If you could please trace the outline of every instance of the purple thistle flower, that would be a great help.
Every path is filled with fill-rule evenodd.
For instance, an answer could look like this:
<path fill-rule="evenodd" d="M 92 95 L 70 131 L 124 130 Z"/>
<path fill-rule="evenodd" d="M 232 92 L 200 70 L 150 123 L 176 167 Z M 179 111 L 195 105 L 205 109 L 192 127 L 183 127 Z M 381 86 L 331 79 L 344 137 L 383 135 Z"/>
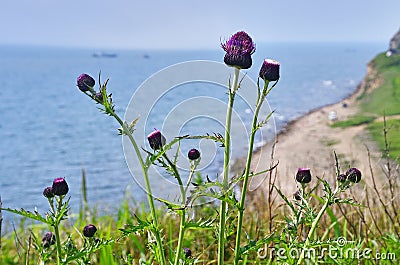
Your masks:
<path fill-rule="evenodd" d="M 354 183 L 356 183 L 360 182 L 362 174 L 361 173 L 357 168 L 351 168 L 347 170 L 345 174 L 347 177 L 347 179 Z"/>
<path fill-rule="evenodd" d="M 46 198 L 50 198 L 54 197 L 55 194 L 54 193 L 52 187 L 46 187 L 43 192 L 43 194 Z"/>
<path fill-rule="evenodd" d="M 311 177 L 310 168 L 298 168 L 298 171 L 296 175 L 296 181 L 300 183 L 305 184 L 311 182 Z"/>
<path fill-rule="evenodd" d="M 279 72 L 280 64 L 278 61 L 270 59 L 265 59 L 259 73 L 259 77 L 266 81 L 277 81 L 280 77 Z"/>
<path fill-rule="evenodd" d="M 97 229 L 94 225 L 90 224 L 88 225 L 86 225 L 83 230 L 83 235 L 86 237 L 93 237 L 97 230 Z"/>
<path fill-rule="evenodd" d="M 165 145 L 166 141 L 165 137 L 162 135 L 160 131 L 155 129 L 155 131 L 154 131 L 147 136 L 148 142 L 149 140 L 150 147 L 154 150 L 158 150 L 160 149 Z"/>
<path fill-rule="evenodd" d="M 192 255 L 192 253 L 190 249 L 188 248 L 183 248 L 184 253 L 186 258 L 190 258 Z"/>
<path fill-rule="evenodd" d="M 55 236 L 52 232 L 49 232 L 45 233 L 45 234 L 42 239 L 42 244 L 44 248 L 46 248 L 50 247 L 50 246 L 55 244 L 56 240 Z"/>
<path fill-rule="evenodd" d="M 54 194 L 55 195 L 60 196 L 65 195 L 68 193 L 69 189 L 68 185 L 64 178 L 57 178 L 53 180 L 52 190 Z"/>
<path fill-rule="evenodd" d="M 194 149 L 189 150 L 188 154 L 188 158 L 191 160 L 195 160 L 199 158 L 200 157 L 200 153 L 197 149 L 193 148 Z"/>
<path fill-rule="evenodd" d="M 83 92 L 90 90 L 90 88 L 93 88 L 95 84 L 95 80 L 90 76 L 88 74 L 82 73 L 77 79 L 77 85 L 79 89 Z"/>
<path fill-rule="evenodd" d="M 224 57 L 224 61 L 227 65 L 235 67 L 242 69 L 246 69 L 250 68 L 252 64 L 252 60 L 251 56 L 255 51 L 255 45 L 251 38 L 245 31 L 240 31 L 232 35 L 230 39 L 224 43 L 221 44 L 221 46 L 226 53 Z"/>

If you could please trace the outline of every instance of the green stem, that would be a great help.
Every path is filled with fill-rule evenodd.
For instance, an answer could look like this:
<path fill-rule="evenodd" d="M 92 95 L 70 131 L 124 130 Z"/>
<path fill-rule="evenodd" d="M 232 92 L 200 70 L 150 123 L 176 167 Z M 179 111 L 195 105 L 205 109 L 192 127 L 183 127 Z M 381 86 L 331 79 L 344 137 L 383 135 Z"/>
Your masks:
<path fill-rule="evenodd" d="M 178 243 L 176 251 L 175 262 L 174 260 L 174 265 L 179 265 L 180 255 L 182 251 L 182 247 L 184 235 L 185 229 L 185 224 L 186 220 L 185 219 L 186 211 L 184 210 L 182 210 L 181 215 L 180 225 L 179 232 Z"/>
<path fill-rule="evenodd" d="M 336 195 L 338 191 L 338 186 L 333 193 L 332 196 L 332 197 L 327 198 L 323 206 L 319 212 L 317 216 L 314 220 L 311 226 L 311 228 L 308 234 L 305 242 L 299 259 L 297 263 L 298 265 L 302 263 L 304 259 L 305 252 L 307 249 L 308 245 L 310 241 L 313 236 L 319 222 L 322 216 L 328 207 L 329 207 L 331 199 L 336 196 Z"/>
<path fill-rule="evenodd" d="M 52 198 L 50 204 L 54 214 L 56 221 L 54 225 L 54 229 L 56 241 L 57 257 L 57 264 L 59 265 L 61 261 L 62 257 L 61 243 L 59 229 L 59 221 L 58 215 L 62 206 L 62 196 L 60 196 L 57 200 L 57 210 L 55 211 Z"/>
<path fill-rule="evenodd" d="M 234 68 L 234 74 L 232 86 L 229 89 L 229 97 L 227 109 L 225 128 L 225 140 L 224 147 L 225 145 L 224 156 L 223 181 L 222 196 L 226 196 L 224 194 L 228 188 L 229 174 L 230 150 L 230 134 L 231 124 L 232 112 L 234 101 L 235 94 L 238 87 L 238 81 L 240 70 L 239 68 Z M 224 264 L 225 229 L 226 215 L 227 203 L 222 199 L 220 207 L 219 233 L 218 244 L 218 265 Z"/>
<path fill-rule="evenodd" d="M 255 112 L 253 116 L 252 126 L 252 130 L 250 136 L 249 145 L 245 170 L 242 190 L 240 202 L 238 208 L 238 222 L 236 235 L 234 263 L 236 265 L 238 264 L 241 255 L 240 251 L 240 247 L 243 218 L 245 207 L 244 208 L 246 194 L 248 183 L 253 152 L 254 140 L 258 127 L 258 123 L 257 125 L 259 111 L 265 98 L 267 94 L 267 89 L 269 82 L 265 82 L 264 89 L 262 93 L 258 97 Z"/>
<path fill-rule="evenodd" d="M 112 109 L 107 108 L 107 110 L 118 122 L 121 126 L 123 131 L 128 137 L 133 146 L 139 161 L 142 171 L 145 182 L 147 196 L 153 221 L 155 237 L 159 250 L 160 254 L 161 265 L 166 265 L 165 255 L 160 234 L 158 228 L 158 223 L 157 216 L 152 195 L 151 188 L 148 175 L 148 169 L 145 164 L 141 154 L 138 146 L 132 135 L 126 125 Z"/>
<path fill-rule="evenodd" d="M 186 219 L 185 221 L 186 212 L 184 207 L 181 211 L 181 217 L 179 231 L 178 243 L 176 251 L 174 265 L 178 265 L 179 263 L 180 257 L 182 250 L 182 246 L 184 235 L 185 229 L 185 225 Z M 177 169 L 175 164 L 170 160 L 166 154 L 165 152 L 163 156 L 167 161 L 169 165 L 170 165 L 178 182 L 180 189 L 182 201 L 182 204 L 185 205 L 186 198 L 186 194 L 185 190 L 183 186 L 183 183 L 180 177 L 180 175 Z"/>

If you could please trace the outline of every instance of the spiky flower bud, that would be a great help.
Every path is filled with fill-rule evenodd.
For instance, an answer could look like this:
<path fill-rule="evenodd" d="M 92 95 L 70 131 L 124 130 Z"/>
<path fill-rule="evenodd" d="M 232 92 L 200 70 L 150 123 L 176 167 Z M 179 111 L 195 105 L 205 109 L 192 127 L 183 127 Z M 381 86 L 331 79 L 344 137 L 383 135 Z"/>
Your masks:
<path fill-rule="evenodd" d="M 46 198 L 50 198 L 54 197 L 54 193 L 52 187 L 46 187 L 43 192 L 43 194 Z"/>
<path fill-rule="evenodd" d="M 280 72 L 279 74 L 280 68 L 280 64 L 278 61 L 270 59 L 265 59 L 263 63 L 259 73 L 259 77 L 266 81 L 277 81 L 280 77 Z"/>
<path fill-rule="evenodd" d="M 183 248 L 184 253 L 186 258 L 190 258 L 192 255 L 192 253 L 190 249 L 188 248 Z"/>
<path fill-rule="evenodd" d="M 45 234 L 42 239 L 42 246 L 45 248 L 51 247 L 50 246 L 55 244 L 56 240 L 55 236 L 52 232 L 49 232 L 45 233 Z"/>
<path fill-rule="evenodd" d="M 311 182 L 311 177 L 310 168 L 298 168 L 298 171 L 296 175 L 296 181 L 300 183 L 305 184 Z"/>
<path fill-rule="evenodd" d="M 94 87 L 95 83 L 95 81 L 92 77 L 87 74 L 83 73 L 77 79 L 77 85 L 79 89 L 83 92 L 87 91 Z"/>
<path fill-rule="evenodd" d="M 300 201 L 301 201 L 302 197 L 302 191 L 301 190 L 297 190 L 294 194 L 293 197 L 294 195 L 295 200 Z"/>
<path fill-rule="evenodd" d="M 158 150 L 160 149 L 165 145 L 166 141 L 165 137 L 163 136 L 159 130 L 155 130 L 147 136 L 148 142 L 149 140 L 150 147 L 154 150 Z"/>
<path fill-rule="evenodd" d="M 341 174 L 338 176 L 337 177 L 338 182 L 342 182 L 340 183 L 346 182 L 347 178 L 346 174 Z"/>
<path fill-rule="evenodd" d="M 86 225 L 83 230 L 83 235 L 86 237 L 93 237 L 97 230 L 97 229 L 94 225 L 90 224 L 88 225 Z"/>
<path fill-rule="evenodd" d="M 245 31 L 240 31 L 232 35 L 230 39 L 224 43 L 221 44 L 221 46 L 226 53 L 224 57 L 224 61 L 227 65 L 235 67 L 242 69 L 246 69 L 250 68 L 252 64 L 252 60 L 251 56 L 255 51 L 255 45 L 252 40 L 252 39 Z"/>
<path fill-rule="evenodd" d="M 188 154 L 188 158 L 191 160 L 195 160 L 199 158 L 200 157 L 200 153 L 197 149 L 193 148 L 194 149 L 189 150 Z"/>
<path fill-rule="evenodd" d="M 66 178 L 55 178 L 53 182 L 52 188 L 54 195 L 60 196 L 65 195 L 68 193 L 69 189 L 68 185 L 65 179 Z"/>
<path fill-rule="evenodd" d="M 94 96 L 94 98 L 97 102 L 102 104 L 103 102 L 103 96 L 102 92 L 97 92 Z"/>
<path fill-rule="evenodd" d="M 356 183 L 360 182 L 362 174 L 361 173 L 357 168 L 349 168 L 346 172 L 347 179 L 354 183 Z"/>

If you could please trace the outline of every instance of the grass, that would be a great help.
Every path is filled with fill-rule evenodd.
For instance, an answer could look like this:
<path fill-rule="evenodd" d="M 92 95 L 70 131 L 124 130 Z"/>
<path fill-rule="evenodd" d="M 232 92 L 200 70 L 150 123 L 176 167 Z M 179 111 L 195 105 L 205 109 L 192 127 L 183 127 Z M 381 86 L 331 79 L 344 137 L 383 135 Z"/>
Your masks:
<path fill-rule="evenodd" d="M 331 126 L 331 127 L 338 128 L 343 128 L 361 125 L 363 124 L 367 124 L 375 120 L 375 117 L 373 116 L 356 115 L 346 120 L 334 122 Z"/>
<path fill-rule="evenodd" d="M 387 141 L 390 146 L 390 150 L 389 157 L 394 160 L 398 159 L 400 156 L 400 119 L 394 119 L 386 121 L 387 133 Z M 380 122 L 375 122 L 368 125 L 368 129 L 374 141 L 377 142 L 381 150 L 385 150 L 386 147 L 383 135 L 384 133 L 383 129 L 384 127 L 384 121 Z"/>
<path fill-rule="evenodd" d="M 314 249 L 318 253 L 329 247 L 340 249 L 341 253 L 352 253 L 358 248 L 360 252 L 370 250 L 374 253 L 382 253 L 386 259 L 379 264 L 394 264 L 400 258 L 399 239 L 399 227 L 393 226 L 388 217 L 381 207 L 370 207 L 359 211 L 350 205 L 339 204 L 328 211 L 321 221 L 315 237 L 316 241 L 310 242 L 310 249 Z M 95 215 L 95 209 L 78 214 L 79 218 L 74 220 L 70 219 L 62 227 L 62 237 L 66 240 L 72 239 L 78 246 L 84 244 L 78 231 L 85 223 L 95 223 L 99 229 L 98 238 L 112 237 L 116 241 L 112 244 L 106 246 L 93 255 L 90 264 L 138 264 L 141 257 L 148 257 L 148 250 L 151 243 L 146 234 L 140 233 L 130 234 L 125 237 L 119 229 L 136 223 L 135 215 L 144 220 L 149 216 L 148 212 L 142 205 L 132 206 L 133 202 L 127 196 L 116 213 L 102 216 Z M 272 245 L 260 247 L 269 251 L 264 255 L 260 255 L 259 248 L 248 252 L 245 259 L 247 264 L 296 264 L 296 259 L 287 254 L 300 250 L 299 245 L 293 244 L 285 219 L 289 216 L 289 207 L 283 207 L 280 201 L 276 201 L 271 213 L 267 200 L 262 200 L 258 197 L 249 202 L 248 213 L 245 215 L 243 225 L 246 237 L 254 239 L 261 238 L 271 233 L 269 219 L 273 215 L 273 230 L 282 231 L 280 237 L 275 239 Z M 39 264 L 39 257 L 36 251 L 37 244 L 40 244 L 41 236 L 47 231 L 45 226 L 31 222 L 24 218 L 19 220 L 13 229 L 8 225 L 5 233 L 2 237 L 0 264 L 8 265 L 25 264 Z M 189 229 L 185 234 L 184 245 L 192 250 L 195 262 L 189 264 L 216 264 L 217 242 L 214 229 L 206 230 Z M 162 209 L 158 208 L 157 213 L 161 226 L 168 228 L 164 241 L 167 251 L 171 251 L 178 237 L 179 218 Z M 325 264 L 359 264 L 360 260 L 364 264 L 377 264 L 370 254 L 370 258 L 360 258 L 343 255 L 335 259 L 329 256 L 324 257 Z M 218 217 L 218 205 L 210 203 L 192 209 L 197 218 L 214 219 Z M 310 206 L 314 208 L 322 201 L 323 187 L 318 186 L 314 191 Z M 233 215 L 227 221 L 228 231 L 234 231 L 236 222 Z M 345 238 L 347 242 L 344 246 L 337 246 L 330 241 L 338 238 Z M 232 264 L 233 252 L 228 249 L 226 256 L 227 264 Z M 355 195 L 364 192 L 365 186 L 353 186 Z M 234 246 L 234 238 L 228 236 L 228 246 Z M 277 254 L 276 249 L 285 250 L 285 254 Z M 364 207 L 368 205 L 365 198 L 360 202 Z M 275 255 L 275 262 L 271 263 L 271 254 Z M 355 196 L 348 193 L 342 198 Z M 394 201 L 398 206 L 399 200 L 397 196 Z M 303 223 L 303 232 L 308 231 Z M 389 214 L 394 214 L 389 206 Z M 374 218 L 379 231 L 374 226 Z M 369 192 L 374 192 L 370 187 Z M 301 235 L 296 233 L 295 237 Z"/>
<path fill-rule="evenodd" d="M 370 93 L 367 92 L 362 95 L 361 111 L 364 113 L 369 113 L 381 116 L 385 115 L 388 116 L 400 114 L 400 55 L 396 55 L 388 58 L 383 52 L 373 59 L 371 63 L 373 68 L 377 71 L 377 77 L 382 83 L 375 90 Z"/>
<path fill-rule="evenodd" d="M 396 115 L 400 115 L 400 55 L 395 55 L 388 58 L 383 52 L 374 58 L 370 64 L 373 69 L 374 73 L 365 79 L 366 85 L 366 89 L 358 99 L 360 103 L 360 110 L 358 114 L 346 120 L 335 122 L 330 126 L 343 128 L 367 124 L 367 128 L 371 134 L 372 138 L 378 145 L 383 152 L 386 149 L 383 134 L 384 123 L 380 121 L 377 121 L 377 117 L 381 117 L 386 116 L 388 120 L 388 128 L 389 130 L 387 138 L 390 144 L 390 159 L 398 159 L 400 155 L 400 136 L 398 133 L 400 130 L 400 121 L 395 117 L 390 117 Z M 378 86 L 371 91 L 370 87 Z"/>

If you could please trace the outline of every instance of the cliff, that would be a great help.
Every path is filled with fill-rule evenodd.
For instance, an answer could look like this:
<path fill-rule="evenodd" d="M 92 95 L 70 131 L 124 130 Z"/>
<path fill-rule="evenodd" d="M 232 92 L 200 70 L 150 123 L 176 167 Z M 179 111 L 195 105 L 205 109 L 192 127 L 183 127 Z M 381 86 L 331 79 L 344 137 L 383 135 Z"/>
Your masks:
<path fill-rule="evenodd" d="M 400 28 L 395 35 L 391 38 L 389 45 L 389 51 L 393 53 L 400 53 Z"/>

